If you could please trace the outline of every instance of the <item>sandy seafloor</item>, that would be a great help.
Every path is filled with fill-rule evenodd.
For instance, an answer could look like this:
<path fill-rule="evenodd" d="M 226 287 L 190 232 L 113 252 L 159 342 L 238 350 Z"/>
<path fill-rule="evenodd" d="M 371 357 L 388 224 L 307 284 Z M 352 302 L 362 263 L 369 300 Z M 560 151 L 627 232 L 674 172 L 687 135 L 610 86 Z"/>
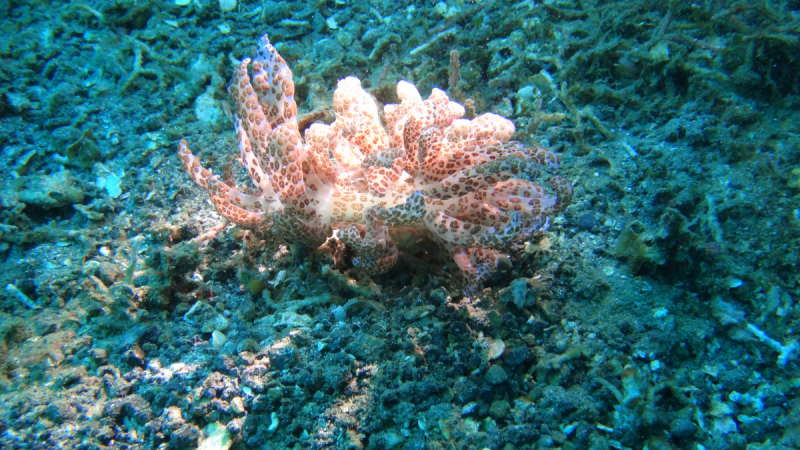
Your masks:
<path fill-rule="evenodd" d="M 310 2 L 117 0 L 73 2 L 0 1 L 0 262 L 0 449 L 296 448 L 369 449 L 784 449 L 800 447 L 800 351 L 798 347 L 800 232 L 800 1 L 457 1 L 438 2 L 326 0 Z M 401 78 L 414 83 L 425 98 L 435 86 L 480 113 L 493 112 L 513 120 L 522 143 L 547 145 L 562 155 L 559 173 L 574 184 L 573 204 L 552 218 L 550 228 L 504 249 L 511 257 L 479 286 L 468 287 L 449 255 L 426 243 L 402 254 L 387 274 L 371 276 L 337 268 L 329 254 L 227 223 L 184 172 L 175 149 L 184 137 L 199 158 L 217 171 L 238 149 L 226 87 L 235 61 L 254 54 L 258 37 L 267 32 L 293 71 L 300 119 L 331 123 L 331 99 L 338 80 L 353 74 L 381 104 L 396 102 L 395 86 Z M 450 58 L 455 49 L 460 64 L 456 74 Z"/>

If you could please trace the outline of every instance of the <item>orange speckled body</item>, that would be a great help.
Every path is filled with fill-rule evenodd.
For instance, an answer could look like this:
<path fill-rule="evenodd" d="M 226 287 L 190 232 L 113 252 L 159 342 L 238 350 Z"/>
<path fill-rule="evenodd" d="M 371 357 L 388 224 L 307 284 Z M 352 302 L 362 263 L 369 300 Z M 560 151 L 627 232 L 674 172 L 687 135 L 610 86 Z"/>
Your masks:
<path fill-rule="evenodd" d="M 565 208 L 573 196 L 569 181 L 556 175 L 549 183 L 557 195 L 551 196 L 532 180 L 540 174 L 540 166 L 558 167 L 559 157 L 543 147 L 529 148 L 511 139 L 515 129 L 511 121 L 489 112 L 471 120 L 463 119 L 464 107 L 450 100 L 444 92 L 436 88 L 424 102 L 416 88 L 405 80 L 398 83 L 399 105 L 384 105 L 387 128 L 382 127 L 377 103 L 353 76 L 339 81 L 332 103 L 336 119 L 331 125 L 315 123 L 307 129 L 303 140 L 298 130 L 292 71 L 264 35 L 255 61 L 244 59 L 234 71 L 229 90 L 234 105 L 241 160 L 256 188 L 243 192 L 236 187 L 229 175 L 213 176 L 192 154 L 184 140 L 179 144 L 179 155 L 188 173 L 209 195 L 219 213 L 236 224 L 253 228 L 271 228 L 285 239 L 318 246 L 334 235 L 352 250 L 354 266 L 374 275 L 392 269 L 399 253 L 388 232 L 391 227 L 425 227 L 453 253 L 455 262 L 469 280 L 478 282 L 496 266 L 501 249 L 517 237 L 547 225 L 547 217 Z"/>

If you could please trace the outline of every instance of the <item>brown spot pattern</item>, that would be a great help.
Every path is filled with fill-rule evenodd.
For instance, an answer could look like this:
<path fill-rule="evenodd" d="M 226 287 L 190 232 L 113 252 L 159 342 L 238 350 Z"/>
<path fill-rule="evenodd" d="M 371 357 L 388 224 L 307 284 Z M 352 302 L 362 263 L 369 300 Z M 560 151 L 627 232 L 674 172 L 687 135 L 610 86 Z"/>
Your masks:
<path fill-rule="evenodd" d="M 467 121 L 462 105 L 450 101 L 444 92 L 436 88 L 425 101 L 413 85 L 404 81 L 398 82 L 397 91 L 401 104 L 384 106 L 385 129 L 375 100 L 362 88 L 359 80 L 350 76 L 340 81 L 334 94 L 333 109 L 335 121 L 329 125 L 315 123 L 305 129 L 305 140 L 299 134 L 292 71 L 264 35 L 256 57 L 243 59 L 233 72 L 228 90 L 233 101 L 239 145 L 238 163 L 228 163 L 219 177 L 203 167 L 183 139 L 178 146 L 178 155 L 191 178 L 207 192 L 219 214 L 244 227 L 263 228 L 272 224 L 274 231 L 287 240 L 319 245 L 338 227 L 340 240 L 353 252 L 353 266 L 369 273 L 384 273 L 396 263 L 398 251 L 388 232 L 391 227 L 426 227 L 454 254 L 454 259 L 469 281 L 478 282 L 496 266 L 500 251 L 519 236 L 535 231 L 546 223 L 547 216 L 565 210 L 574 195 L 570 182 L 561 176 L 551 177 L 548 191 L 536 183 L 541 167 L 558 168 L 560 157 L 542 146 L 527 147 L 511 139 L 515 131 L 511 121 L 489 112 Z M 238 189 L 231 170 L 240 163 L 254 184 L 254 188 Z"/>

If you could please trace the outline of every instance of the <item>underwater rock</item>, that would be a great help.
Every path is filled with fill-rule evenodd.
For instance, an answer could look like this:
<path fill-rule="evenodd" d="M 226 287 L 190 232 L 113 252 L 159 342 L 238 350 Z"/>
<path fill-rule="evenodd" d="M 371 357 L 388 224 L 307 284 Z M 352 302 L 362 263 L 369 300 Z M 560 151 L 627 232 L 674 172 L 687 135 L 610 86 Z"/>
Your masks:
<path fill-rule="evenodd" d="M 499 364 L 495 364 L 489 368 L 486 374 L 485 381 L 489 384 L 493 386 L 500 384 L 504 382 L 508 379 L 508 375 L 504 369 Z"/>
<path fill-rule="evenodd" d="M 391 431 L 384 431 L 369 437 L 369 446 L 372 448 L 380 448 L 388 450 L 394 448 L 406 439 L 398 433 Z"/>
<path fill-rule="evenodd" d="M 680 438 L 687 438 L 691 437 L 696 433 L 697 427 L 690 419 L 684 418 L 679 418 L 674 420 L 670 424 L 670 433 L 674 436 Z"/>
<path fill-rule="evenodd" d="M 144 366 L 145 362 L 146 354 L 138 344 L 134 344 L 133 347 L 126 351 L 123 356 L 124 360 L 129 364 L 133 366 Z"/>
<path fill-rule="evenodd" d="M 68 165 L 85 170 L 91 168 L 95 162 L 99 161 L 102 156 L 101 151 L 98 145 L 91 129 L 88 129 L 81 135 L 79 139 L 70 145 L 66 146 L 65 151 Z"/>
<path fill-rule="evenodd" d="M 270 347 L 267 351 L 267 353 L 270 359 L 270 368 L 274 370 L 283 370 L 291 367 L 296 359 L 297 348 L 294 344 L 281 342 Z"/>
<path fill-rule="evenodd" d="M 3 201 L 3 206 L 12 206 L 18 202 L 41 207 L 47 209 L 56 208 L 83 202 L 84 192 L 77 186 L 78 182 L 67 170 L 48 175 L 37 175 L 25 176 L 15 179 L 10 183 L 12 192 L 7 192 Z"/>
<path fill-rule="evenodd" d="M 61 423 L 65 421 L 74 421 L 77 417 L 77 410 L 65 402 L 54 402 L 47 406 L 44 411 L 45 416 L 52 421 L 56 423 Z"/>
<path fill-rule="evenodd" d="M 214 331 L 225 331 L 229 326 L 229 320 L 225 317 L 209 304 L 202 301 L 197 301 L 184 316 L 185 321 L 200 327 L 201 331 L 205 333 L 210 333 Z"/>
<path fill-rule="evenodd" d="M 506 351 L 503 359 L 504 363 L 508 364 L 512 368 L 516 367 L 523 363 L 530 358 L 531 354 L 530 350 L 524 346 L 515 346 L 510 349 Z"/>
<path fill-rule="evenodd" d="M 199 440 L 203 435 L 199 428 L 192 424 L 184 424 L 177 430 L 170 435 L 170 444 L 178 449 L 189 448 L 195 448 Z"/>
<path fill-rule="evenodd" d="M 131 395 L 126 397 L 123 403 L 123 407 L 126 415 L 134 420 L 137 424 L 142 425 L 146 424 L 147 422 L 151 420 L 153 415 L 150 409 L 150 404 L 145 399 L 138 395 Z"/>
<path fill-rule="evenodd" d="M 59 127 L 53 130 L 50 134 L 49 150 L 53 153 L 64 155 L 67 147 L 80 140 L 82 134 L 79 128 L 71 126 L 62 126 L 64 127 Z"/>
<path fill-rule="evenodd" d="M 487 357 L 489 361 L 494 360 L 502 356 L 505 351 L 506 347 L 505 343 L 500 339 L 496 339 L 498 340 L 493 340 L 487 349 Z"/>
<path fill-rule="evenodd" d="M 492 418 L 497 419 L 506 419 L 509 415 L 511 408 L 510 403 L 506 400 L 497 400 L 492 403 L 489 409 L 489 413 Z"/>
<path fill-rule="evenodd" d="M 507 304 L 509 303 L 513 303 L 520 309 L 526 308 L 534 305 L 536 301 L 536 290 L 534 290 L 533 295 L 530 294 L 528 288 L 528 282 L 526 278 L 518 278 L 511 282 L 509 287 L 504 289 L 499 292 L 499 297 L 500 301 Z"/>
<path fill-rule="evenodd" d="M 212 333 L 211 346 L 216 350 L 221 350 L 227 339 L 225 335 L 221 332 L 215 329 Z"/>
<path fill-rule="evenodd" d="M 586 213 L 579 216 L 577 223 L 579 229 L 583 231 L 591 231 L 594 227 L 598 226 L 598 222 L 594 215 L 590 213 Z"/>
<path fill-rule="evenodd" d="M 102 348 L 94 348 L 90 350 L 90 354 L 94 362 L 100 365 L 106 363 L 109 355 L 107 350 Z"/>
<path fill-rule="evenodd" d="M 230 403 L 231 409 L 234 413 L 238 414 L 242 414 L 246 411 L 245 408 L 242 398 L 237 396 L 238 397 L 233 398 Z"/>

